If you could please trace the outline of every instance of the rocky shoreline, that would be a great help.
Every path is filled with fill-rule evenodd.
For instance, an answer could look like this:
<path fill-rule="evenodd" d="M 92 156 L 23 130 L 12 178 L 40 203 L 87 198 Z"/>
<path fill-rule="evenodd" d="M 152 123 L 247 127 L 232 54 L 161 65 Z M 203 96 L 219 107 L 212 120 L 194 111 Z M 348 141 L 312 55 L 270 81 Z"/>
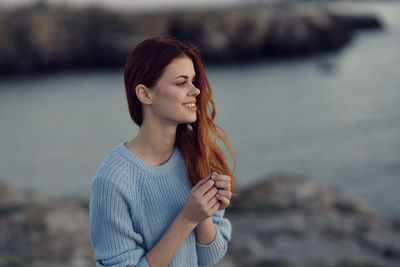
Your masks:
<path fill-rule="evenodd" d="M 232 241 L 227 255 L 218 267 L 243 266 L 264 266 L 275 267 L 282 266 L 299 267 L 383 267 L 400 266 L 400 220 L 391 221 L 373 214 L 365 202 L 342 192 L 322 186 L 314 180 L 284 175 L 276 175 L 267 178 L 243 191 L 238 201 L 226 213 L 233 226 Z"/>
<path fill-rule="evenodd" d="M 391 221 L 373 214 L 365 203 L 361 200 L 320 185 L 314 180 L 284 175 L 272 175 L 249 187 L 239 191 L 240 196 L 226 211 L 226 217 L 230 219 L 233 227 L 232 237 L 227 255 L 217 266 L 222 267 L 262 266 L 279 267 L 287 266 L 294 267 L 383 267 L 400 266 L 400 220 Z M 0 267 L 31 266 L 35 267 L 52 266 L 63 266 L 85 267 L 94 266 L 92 259 L 93 252 L 89 239 L 88 200 L 47 198 L 39 194 L 28 194 L 16 191 L 9 184 L 0 181 Z"/>
<path fill-rule="evenodd" d="M 17 267 L 21 266 L 44 267 L 82 267 L 95 266 L 92 260 L 93 252 L 89 238 L 89 224 L 88 201 L 75 199 L 55 199 L 34 193 L 23 193 L 15 190 L 8 184 L 0 180 L 0 266 L 5 267 Z"/>
<path fill-rule="evenodd" d="M 199 9 L 157 12 L 115 11 L 92 7 L 78 9 L 65 6 L 51 6 L 43 3 L 10 10 L 0 10 L 0 76 L 45 72 L 66 69 L 123 67 L 126 57 L 135 44 L 150 36 L 172 36 L 184 41 L 196 44 L 200 49 L 207 63 L 226 63 L 252 61 L 268 58 L 282 58 L 305 56 L 328 51 L 338 50 L 350 42 L 357 30 L 379 29 L 384 26 L 376 15 L 353 12 L 339 12 L 324 4 L 296 3 L 285 2 L 280 4 L 255 5 L 213 9 Z"/>

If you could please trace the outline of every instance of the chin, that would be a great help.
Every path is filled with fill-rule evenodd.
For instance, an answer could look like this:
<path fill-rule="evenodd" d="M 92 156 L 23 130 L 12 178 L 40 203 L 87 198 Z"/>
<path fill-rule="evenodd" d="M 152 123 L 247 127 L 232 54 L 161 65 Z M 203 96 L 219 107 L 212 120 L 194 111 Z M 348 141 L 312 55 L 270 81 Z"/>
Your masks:
<path fill-rule="evenodd" d="M 190 120 L 188 120 L 184 123 L 194 123 L 197 119 L 197 117 L 194 118 Z"/>

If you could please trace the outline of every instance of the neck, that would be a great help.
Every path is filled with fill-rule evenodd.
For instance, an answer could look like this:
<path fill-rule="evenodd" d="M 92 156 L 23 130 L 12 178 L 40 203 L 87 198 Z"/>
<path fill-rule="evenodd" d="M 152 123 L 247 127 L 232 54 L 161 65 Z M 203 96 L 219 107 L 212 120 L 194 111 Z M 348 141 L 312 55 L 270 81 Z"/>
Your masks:
<path fill-rule="evenodd" d="M 128 149 L 141 159 L 151 165 L 160 165 L 164 163 L 169 159 L 173 152 L 175 144 L 176 134 L 177 125 L 161 125 L 152 123 L 147 123 L 143 122 L 136 137 L 129 142 L 127 144 Z"/>

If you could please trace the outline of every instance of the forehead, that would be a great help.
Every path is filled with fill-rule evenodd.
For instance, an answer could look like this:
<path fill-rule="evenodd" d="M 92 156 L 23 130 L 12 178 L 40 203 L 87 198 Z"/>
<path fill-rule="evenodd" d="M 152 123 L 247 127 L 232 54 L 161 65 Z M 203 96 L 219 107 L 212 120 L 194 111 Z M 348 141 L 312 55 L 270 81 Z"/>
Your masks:
<path fill-rule="evenodd" d="M 189 77 L 193 77 L 195 74 L 194 66 L 192 60 L 188 57 L 184 56 L 182 57 L 178 57 L 173 60 L 165 67 L 163 75 L 164 76 L 169 79 L 172 79 L 178 77 L 176 76 L 184 75 Z"/>

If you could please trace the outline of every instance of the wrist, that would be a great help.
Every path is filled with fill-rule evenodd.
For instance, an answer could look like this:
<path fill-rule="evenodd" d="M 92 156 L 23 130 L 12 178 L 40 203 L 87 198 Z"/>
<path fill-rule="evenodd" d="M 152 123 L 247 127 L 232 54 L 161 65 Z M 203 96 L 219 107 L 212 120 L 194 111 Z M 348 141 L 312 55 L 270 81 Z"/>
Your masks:
<path fill-rule="evenodd" d="M 216 237 L 216 228 L 213 221 L 211 217 L 208 218 L 200 222 L 195 229 L 197 243 L 201 244 L 202 245 L 207 245 L 211 244 Z"/>
<path fill-rule="evenodd" d="M 177 219 L 180 221 L 185 225 L 186 225 L 191 228 L 192 228 L 192 231 L 199 223 L 192 220 L 191 220 L 186 216 L 185 215 L 183 211 L 182 211 L 178 214 Z"/>
<path fill-rule="evenodd" d="M 210 225 L 214 225 L 214 223 L 212 219 L 212 217 L 209 217 L 205 219 L 197 224 L 195 228 L 196 231 L 201 231 L 203 229 L 210 227 Z"/>
<path fill-rule="evenodd" d="M 206 224 L 208 224 L 212 222 L 213 223 L 212 217 L 209 217 L 203 220 L 204 221 L 199 222 L 198 226 L 201 225 L 202 226 Z"/>

